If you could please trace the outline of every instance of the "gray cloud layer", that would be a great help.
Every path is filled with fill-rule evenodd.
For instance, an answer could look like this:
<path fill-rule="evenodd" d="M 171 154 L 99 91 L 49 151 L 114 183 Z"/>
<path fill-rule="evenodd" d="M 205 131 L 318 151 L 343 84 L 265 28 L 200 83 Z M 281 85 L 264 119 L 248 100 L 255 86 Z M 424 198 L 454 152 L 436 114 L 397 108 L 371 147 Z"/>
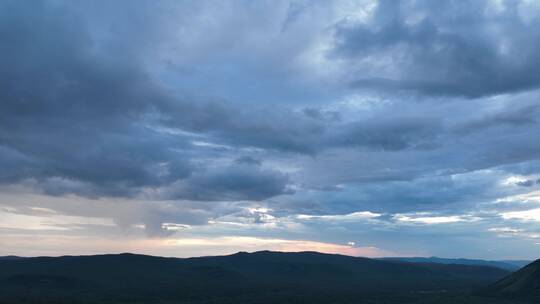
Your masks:
<path fill-rule="evenodd" d="M 342 23 L 337 28 L 336 35 L 338 39 L 336 54 L 354 62 L 361 62 L 353 85 L 359 87 L 370 87 L 382 89 L 392 89 L 411 90 L 433 95 L 459 95 L 472 98 L 488 95 L 521 91 L 536 88 L 540 85 L 540 78 L 536 72 L 540 64 L 540 56 L 537 51 L 540 32 L 538 16 L 530 13 L 526 3 L 518 1 L 502 1 L 500 9 L 495 1 L 473 1 L 465 3 L 452 1 L 407 1 L 397 4 L 392 1 L 380 1 L 372 17 L 367 23 L 357 24 Z"/>

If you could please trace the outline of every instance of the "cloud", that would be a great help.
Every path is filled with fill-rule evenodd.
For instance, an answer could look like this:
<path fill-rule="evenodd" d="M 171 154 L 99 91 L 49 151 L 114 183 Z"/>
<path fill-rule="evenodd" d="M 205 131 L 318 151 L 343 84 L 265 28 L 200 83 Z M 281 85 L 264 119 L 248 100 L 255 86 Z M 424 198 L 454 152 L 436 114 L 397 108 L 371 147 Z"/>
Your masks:
<path fill-rule="evenodd" d="M 328 137 L 333 147 L 366 147 L 377 150 L 387 150 L 391 151 L 402 150 L 409 148 L 420 148 L 424 145 L 432 143 L 440 131 L 440 127 L 437 121 L 432 120 L 422 117 L 390 116 L 388 119 L 380 118 L 355 122 L 347 124 L 339 128 L 336 128 L 335 133 Z"/>
<path fill-rule="evenodd" d="M 140 67 L 139 63 L 130 58 L 101 53 L 92 42 L 92 37 L 76 14 L 63 6 L 42 2 L 33 3 L 31 10 L 27 4 L 9 1 L 2 4 L 2 12 L 10 11 L 9 16 L 3 16 L 0 26 L 9 42 L 0 59 L 6 72 L 0 81 L 2 89 L 2 100 L 0 143 L 3 161 L 17 163 L 3 175 L 1 181 L 11 183 L 27 179 L 43 182 L 44 191 L 54 194 L 75 193 L 89 195 L 129 196 L 133 189 L 145 185 L 160 185 L 186 176 L 190 173 L 189 160 L 169 149 L 186 146 L 185 139 L 160 134 L 145 127 L 154 111 L 150 100 L 163 99 L 163 95 Z M 154 149 L 166 145 L 168 149 Z M 87 190 L 77 191 L 85 186 Z"/>
<path fill-rule="evenodd" d="M 523 211 L 519 211 L 505 212 L 501 213 L 501 217 L 504 219 L 515 219 L 527 221 L 540 221 L 540 208 L 536 208 L 538 209 L 532 209 Z"/>
<path fill-rule="evenodd" d="M 0 229 L 15 229 L 35 231 L 51 230 L 54 231 L 62 231 L 72 229 L 81 229 L 86 226 L 90 225 L 109 226 L 114 226 L 112 220 L 105 218 L 91 217 L 69 216 L 64 215 L 53 212 L 46 213 L 45 216 L 41 215 L 30 215 L 18 213 L 16 209 L 15 210 L 4 208 L 4 210 L 0 209 L 0 217 L 3 221 L 0 225 Z"/>
<path fill-rule="evenodd" d="M 2 106 L 0 140 L 1 162 L 7 164 L 0 178 L 2 183 L 19 183 L 29 179 L 46 193 L 53 195 L 75 194 L 91 197 L 115 196 L 132 197 L 140 194 L 142 188 L 156 188 L 188 184 L 186 197 L 194 197 L 193 192 L 204 186 L 220 186 L 218 180 L 208 181 L 192 165 L 201 147 L 195 143 L 210 142 L 214 145 L 264 149 L 311 154 L 333 147 L 359 147 L 378 150 L 398 150 L 416 147 L 433 137 L 434 123 L 397 117 L 387 121 L 374 119 L 349 123 L 339 123 L 339 113 L 330 111 L 318 112 L 308 107 L 305 113 L 292 112 L 286 107 L 254 106 L 235 102 L 225 103 L 213 97 L 201 97 L 199 93 L 177 94 L 150 75 L 144 55 L 155 55 L 146 44 L 132 37 L 136 31 L 121 28 L 108 31 L 95 24 L 95 15 L 86 24 L 87 13 L 68 4 L 40 2 L 30 9 L 26 3 L 10 1 L 3 4 L 11 15 L 3 17 L 0 26 L 10 42 L 1 59 L 6 72 L 0 80 Z M 265 176 L 257 186 L 268 185 L 268 189 L 260 189 L 261 195 L 251 195 L 259 199 L 282 193 L 280 183 L 273 187 L 279 176 L 257 171 Z M 167 25 L 157 23 L 159 15 L 149 18 L 150 29 L 142 35 L 149 35 Z M 250 196 L 232 194 L 235 190 L 223 195 L 245 199 Z M 111 43 L 111 39 L 126 43 L 131 49 Z M 128 12 L 140 17 L 142 12 L 135 9 Z M 113 22 L 104 14 L 105 25 Z M 223 190 L 243 185 L 238 183 Z M 182 181 L 192 175 L 188 182 Z M 125 39 L 120 33 L 128 34 Z"/>
<path fill-rule="evenodd" d="M 426 225 L 443 224 L 448 224 L 453 223 L 474 221 L 481 220 L 477 217 L 456 215 L 442 216 L 433 215 L 429 213 L 416 213 L 414 214 L 397 214 L 392 217 L 397 221 L 405 223 L 422 224 Z"/>
<path fill-rule="evenodd" d="M 526 180 L 524 181 L 520 181 L 516 182 L 516 185 L 526 187 L 530 187 L 534 185 L 536 183 L 532 180 Z"/>
<path fill-rule="evenodd" d="M 260 166 L 262 163 L 261 161 L 252 157 L 248 156 L 243 156 L 236 159 L 235 162 L 239 164 L 244 164 Z"/>
<path fill-rule="evenodd" d="M 172 187 L 171 193 L 166 194 L 172 198 L 181 199 L 210 201 L 214 200 L 223 201 L 254 200 L 263 200 L 277 195 L 294 193 L 289 186 L 290 182 L 288 176 L 278 171 L 261 168 L 257 163 L 235 161 L 235 163 L 228 166 L 210 168 L 196 173 Z"/>
<path fill-rule="evenodd" d="M 351 221 L 369 219 L 376 218 L 381 216 L 381 214 L 374 213 L 369 211 L 358 211 L 360 212 L 355 212 L 347 214 L 341 215 L 305 215 L 303 214 L 297 215 L 297 218 L 301 220 L 312 220 L 335 221 Z"/>
<path fill-rule="evenodd" d="M 495 227 L 497 228 L 493 228 L 487 229 L 490 231 L 503 234 L 511 234 L 511 235 L 519 233 L 524 231 L 523 229 L 519 229 L 508 227 Z"/>
<path fill-rule="evenodd" d="M 521 91 L 536 88 L 540 85 L 540 78 L 535 71 L 540 64 L 540 57 L 536 51 L 538 45 L 530 42 L 540 35 L 538 28 L 538 8 L 521 1 L 502 1 L 499 6 L 493 1 L 456 2 L 452 1 L 406 1 L 397 3 L 382 0 L 377 2 L 377 7 L 366 22 L 342 22 L 335 27 L 336 46 L 333 55 L 348 61 L 352 67 L 349 72 L 353 87 L 380 90 L 409 90 L 429 95 L 464 96 L 470 98 Z M 525 12 L 531 18 L 524 17 Z"/>
<path fill-rule="evenodd" d="M 521 107 L 510 106 L 493 113 L 487 113 L 482 117 L 475 119 L 473 119 L 457 127 L 457 131 L 462 134 L 464 133 L 481 131 L 481 130 L 489 128 L 500 128 L 506 126 L 512 126 L 517 127 L 527 125 L 534 125 L 536 121 L 536 112 L 539 106 L 535 104 L 528 104 Z"/>
<path fill-rule="evenodd" d="M 157 56 L 147 44 L 135 39 L 129 29 L 122 27 L 111 32 L 97 25 L 93 10 L 86 12 L 75 6 L 43 2 L 31 12 L 24 3 L 6 2 L 13 14 L 3 19 L 1 26 L 14 38 L 4 57 L 7 74 L 0 82 L 3 88 L 2 131 L 0 135 L 0 155 L 6 169 L 0 177 L 2 183 L 18 183 L 29 180 L 41 191 L 53 195 L 77 194 L 95 198 L 104 196 L 135 197 L 147 188 L 159 189 L 179 185 L 188 192 L 213 183 L 202 178 L 204 166 L 193 164 L 211 156 L 202 150 L 210 147 L 229 147 L 222 154 L 240 149 L 258 149 L 272 153 L 297 153 L 315 156 L 330 150 L 347 149 L 387 152 L 435 149 L 454 139 L 445 126 L 446 112 L 420 104 L 416 112 L 395 104 L 367 113 L 359 113 L 352 119 L 344 116 L 345 109 L 311 105 L 295 107 L 284 105 L 260 104 L 223 100 L 197 92 L 179 93 L 159 80 L 160 72 L 152 72 L 144 58 Z M 535 106 L 530 104 L 511 112 L 503 111 L 464 123 L 462 128 L 480 130 L 503 123 L 535 126 L 534 116 Z M 254 170 L 255 174 L 268 178 L 271 189 L 261 189 L 257 195 L 243 195 L 224 193 L 225 197 L 267 198 L 284 192 L 276 174 Z M 155 31 L 172 36 L 169 15 L 148 16 L 150 29 L 142 34 L 150 36 Z M 516 155 L 514 161 L 519 162 L 534 154 L 538 147 L 531 145 L 514 150 L 527 155 Z M 52 41 L 41 39 L 47 31 L 56 31 Z M 147 16 L 140 10 L 133 8 L 128 12 L 136 16 Z M 116 40 L 125 42 L 131 49 L 111 43 Z M 35 46 L 44 51 L 38 56 L 34 56 Z M 103 21 L 106 25 L 112 22 L 106 13 Z M 400 175 L 407 175 L 406 170 L 395 170 Z M 171 10 L 176 14 L 186 14 L 181 10 Z M 186 193 L 183 197 L 194 197 L 193 193 Z M 391 178 L 400 178 L 387 171 Z M 113 6 L 111 14 L 120 8 Z M 191 8 L 198 12 L 203 7 Z M 216 200 L 217 192 L 211 195 Z"/>

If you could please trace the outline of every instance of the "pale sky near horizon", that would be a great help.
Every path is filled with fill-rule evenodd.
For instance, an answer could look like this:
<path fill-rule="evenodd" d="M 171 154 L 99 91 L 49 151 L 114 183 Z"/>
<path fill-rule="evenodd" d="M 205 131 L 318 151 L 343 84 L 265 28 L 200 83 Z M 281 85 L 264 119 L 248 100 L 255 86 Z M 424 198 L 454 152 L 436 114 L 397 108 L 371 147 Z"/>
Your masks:
<path fill-rule="evenodd" d="M 534 259 L 540 256 L 540 2 L 492 0 L 450 1 L 388 1 L 384 0 L 290 1 L 28 1 L 2 0 L 0 8 L 0 254 L 28 256 L 130 252 L 182 257 L 264 250 L 298 251 L 311 250 L 360 256 L 431 256 L 497 259 Z"/>

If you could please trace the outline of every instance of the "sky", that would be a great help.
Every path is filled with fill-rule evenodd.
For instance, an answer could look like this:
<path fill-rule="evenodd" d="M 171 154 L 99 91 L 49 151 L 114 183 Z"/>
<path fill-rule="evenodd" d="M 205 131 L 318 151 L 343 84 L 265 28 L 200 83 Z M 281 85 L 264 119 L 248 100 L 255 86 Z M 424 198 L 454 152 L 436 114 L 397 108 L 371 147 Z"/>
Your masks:
<path fill-rule="evenodd" d="M 32 1 L 2 0 L 0 8 L 0 254 L 28 256 L 130 252 L 179 257 L 226 254 L 241 251 L 273 250 L 290 251 L 312 250 L 360 256 L 429 256 L 497 259 L 532 259 L 540 257 L 540 1 L 425 1 L 347 0 L 325 1 L 58 1 Z"/>

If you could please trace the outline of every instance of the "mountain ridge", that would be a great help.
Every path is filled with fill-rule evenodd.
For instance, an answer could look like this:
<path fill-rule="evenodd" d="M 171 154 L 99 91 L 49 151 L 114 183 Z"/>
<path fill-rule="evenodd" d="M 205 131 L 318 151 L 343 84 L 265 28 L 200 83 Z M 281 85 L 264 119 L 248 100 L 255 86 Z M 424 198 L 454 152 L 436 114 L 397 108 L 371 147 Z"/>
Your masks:
<path fill-rule="evenodd" d="M 496 267 L 507 270 L 512 271 L 516 271 L 521 268 L 532 262 L 533 261 L 519 260 L 489 260 L 477 259 L 455 258 L 442 258 L 432 256 L 434 257 L 391 257 L 377 258 L 383 260 L 395 260 L 407 262 L 420 263 L 430 263 L 451 264 L 474 265 L 479 265 Z"/>
<path fill-rule="evenodd" d="M 271 303 L 280 302 L 345 303 L 373 297 L 424 297 L 428 295 L 445 295 L 450 292 L 460 293 L 495 282 L 511 273 L 502 269 L 488 266 L 461 265 L 391 261 L 314 252 L 285 252 L 260 251 L 251 253 L 242 252 L 221 256 L 182 258 L 160 257 L 127 253 L 79 256 L 41 257 L 0 260 L 0 294 L 10 301 L 0 303 L 46 303 L 42 299 L 51 299 L 50 303 L 74 302 L 83 294 L 88 303 L 99 303 L 104 297 L 113 299 L 115 303 L 149 302 L 156 303 L 184 302 L 189 303 L 207 303 L 216 299 L 217 303 Z"/>

